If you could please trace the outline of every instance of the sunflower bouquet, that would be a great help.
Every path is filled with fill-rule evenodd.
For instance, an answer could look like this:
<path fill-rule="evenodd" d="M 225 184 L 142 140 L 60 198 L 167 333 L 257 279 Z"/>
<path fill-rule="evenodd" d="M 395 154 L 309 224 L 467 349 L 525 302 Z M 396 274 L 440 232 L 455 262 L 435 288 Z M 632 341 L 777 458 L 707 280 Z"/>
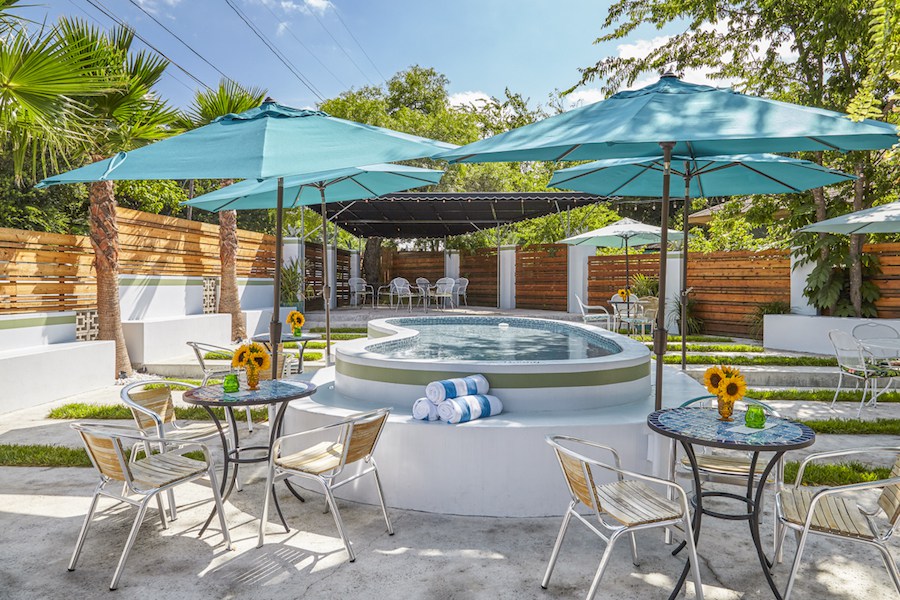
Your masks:
<path fill-rule="evenodd" d="M 626 288 L 622 288 L 617 291 L 617 294 L 623 302 L 627 302 L 630 295 L 630 291 Z"/>
<path fill-rule="evenodd" d="M 258 389 L 259 377 L 260 371 L 271 367 L 271 357 L 262 344 L 254 342 L 240 346 L 234 353 L 232 360 L 232 367 L 237 368 L 242 368 L 246 371 L 248 387 L 252 390 Z"/>
<path fill-rule="evenodd" d="M 291 326 L 293 335 L 297 336 L 302 334 L 302 328 L 305 323 L 305 316 L 300 312 L 295 310 L 290 312 L 287 318 L 287 324 Z"/>
<path fill-rule="evenodd" d="M 716 395 L 718 400 L 718 410 L 722 421 L 732 421 L 731 416 L 733 412 L 734 403 L 744 397 L 747 387 L 745 379 L 738 368 L 727 366 L 713 366 L 706 370 L 704 377 L 704 384 L 709 392 Z"/>

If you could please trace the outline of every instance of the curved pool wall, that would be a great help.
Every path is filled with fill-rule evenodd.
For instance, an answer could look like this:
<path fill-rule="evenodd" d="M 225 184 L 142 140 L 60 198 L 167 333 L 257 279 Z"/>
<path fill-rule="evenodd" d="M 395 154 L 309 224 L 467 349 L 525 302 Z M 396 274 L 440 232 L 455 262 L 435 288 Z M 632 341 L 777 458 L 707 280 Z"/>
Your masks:
<path fill-rule="evenodd" d="M 643 402 L 650 393 L 650 351 L 645 345 L 620 335 L 593 326 L 555 320 L 468 316 L 464 317 L 419 317 L 380 319 L 368 322 L 369 338 L 340 344 L 335 349 L 335 386 L 342 396 L 362 400 L 383 399 L 382 404 L 393 406 L 397 412 L 409 412 L 415 400 L 423 396 L 425 386 L 431 381 L 477 373 L 484 373 L 491 386 L 491 393 L 500 398 L 504 405 L 504 412 L 517 413 L 521 412 L 596 409 Z M 465 323 L 550 328 L 556 333 L 593 338 L 613 349 L 612 354 L 590 358 L 527 361 L 505 360 L 451 360 L 427 358 L 393 358 L 378 351 L 387 344 L 406 344 L 419 334 L 415 326 L 428 323 Z"/>

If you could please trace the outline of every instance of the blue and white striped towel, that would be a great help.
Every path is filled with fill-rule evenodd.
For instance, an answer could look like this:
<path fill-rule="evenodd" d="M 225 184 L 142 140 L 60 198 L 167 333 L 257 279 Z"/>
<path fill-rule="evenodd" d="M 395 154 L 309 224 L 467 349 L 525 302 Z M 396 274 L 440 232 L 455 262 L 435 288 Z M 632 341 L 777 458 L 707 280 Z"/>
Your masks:
<path fill-rule="evenodd" d="M 480 374 L 476 374 L 460 378 L 449 379 L 431 382 L 426 387 L 426 396 L 433 404 L 437 405 L 445 400 L 473 394 L 486 394 L 489 390 L 489 384 L 486 378 Z"/>
<path fill-rule="evenodd" d="M 438 407 L 428 400 L 429 399 L 423 397 L 416 400 L 413 405 L 412 410 L 412 416 L 418 420 L 437 421 L 439 418 L 437 408 Z"/>
<path fill-rule="evenodd" d="M 475 395 L 468 395 L 457 398 L 449 399 L 441 403 L 437 407 L 438 413 L 441 419 L 451 424 L 463 423 L 477 419 L 496 415 L 501 413 L 503 408 L 500 400 L 494 396 L 479 394 Z"/>

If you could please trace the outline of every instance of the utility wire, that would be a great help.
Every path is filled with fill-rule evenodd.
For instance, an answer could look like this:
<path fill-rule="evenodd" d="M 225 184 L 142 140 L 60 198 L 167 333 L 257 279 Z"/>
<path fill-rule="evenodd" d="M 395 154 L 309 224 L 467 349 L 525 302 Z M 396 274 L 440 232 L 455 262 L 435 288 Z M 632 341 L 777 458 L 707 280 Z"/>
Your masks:
<path fill-rule="evenodd" d="M 129 0 L 131 4 L 137 8 L 177 40 L 201 60 L 217 72 L 221 77 L 239 87 L 241 86 L 221 70 L 202 55 L 183 39 L 143 7 L 140 3 L 135 0 Z"/>
<path fill-rule="evenodd" d="M 334 12 L 343 27 L 354 41 L 359 48 L 381 78 L 386 83 L 387 79 L 377 66 L 356 37 L 343 19 L 336 5 L 332 5 L 334 9 Z"/>
<path fill-rule="evenodd" d="M 361 68 L 344 47 L 335 37 L 325 25 L 315 12 L 314 10 L 308 11 L 311 13 L 323 29 L 329 36 L 343 53 L 370 84 L 375 85 L 375 84 Z"/>
<path fill-rule="evenodd" d="M 117 16 L 99 2 L 99 0 L 85 0 L 85 1 L 117 24 L 129 30 L 136 37 L 148 47 L 166 59 L 171 64 L 180 70 L 197 83 L 208 90 L 213 90 L 208 85 L 169 56 L 151 43 L 126 22 Z"/>
<path fill-rule="evenodd" d="M 320 101 L 324 101 L 324 97 L 315 87 L 293 64 L 287 57 L 270 42 L 266 38 L 245 14 L 230 0 L 225 0 L 228 5 L 248 27 L 263 43 L 305 87 L 317 97 Z"/>
<path fill-rule="evenodd" d="M 264 3 L 262 4 L 278 23 L 284 25 L 285 29 L 297 42 L 301 46 L 321 65 L 326 72 L 327 72 L 345 89 L 350 87 L 343 82 L 320 58 L 295 34 L 287 21 L 282 22 L 280 18 L 272 11 L 268 4 Z"/>

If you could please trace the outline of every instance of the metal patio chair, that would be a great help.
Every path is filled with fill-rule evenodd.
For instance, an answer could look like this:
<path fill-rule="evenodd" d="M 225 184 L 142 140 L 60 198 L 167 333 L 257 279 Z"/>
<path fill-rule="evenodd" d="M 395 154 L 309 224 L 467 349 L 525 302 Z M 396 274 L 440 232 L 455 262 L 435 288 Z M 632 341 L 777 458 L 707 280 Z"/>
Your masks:
<path fill-rule="evenodd" d="M 445 308 L 449 302 L 450 309 L 454 307 L 453 290 L 455 286 L 455 281 L 453 278 L 445 277 L 437 280 L 437 281 L 431 295 L 435 302 L 436 306 L 440 307 L 443 301 L 443 308 Z"/>
<path fill-rule="evenodd" d="M 785 489 L 776 494 L 776 516 L 786 528 L 793 530 L 797 539 L 797 549 L 785 591 L 784 600 L 789 600 L 793 589 L 806 542 L 810 534 L 862 543 L 877 549 L 900 597 L 900 572 L 887 543 L 892 534 L 900 533 L 900 447 L 877 447 L 841 450 L 811 454 L 801 461 L 794 486 Z M 815 490 L 802 486 L 803 474 L 808 464 L 813 461 L 858 454 L 868 455 L 886 452 L 896 455 L 889 479 L 837 486 Z M 858 505 L 857 492 L 882 489 L 876 504 L 868 508 Z M 785 538 L 784 531 L 778 540 L 779 548 Z"/>
<path fill-rule="evenodd" d="M 362 298 L 362 304 L 365 304 L 367 296 L 371 296 L 373 308 L 375 307 L 376 294 L 373 286 L 368 284 L 364 278 L 356 277 L 351 277 L 348 281 L 349 289 L 351 297 L 351 303 L 355 306 L 359 306 L 359 299 Z"/>
<path fill-rule="evenodd" d="M 576 299 L 582 314 L 583 320 L 586 324 L 597 324 L 604 323 L 603 327 L 608 330 L 614 330 L 615 326 L 615 318 L 605 307 L 599 306 L 592 306 L 584 304 L 579 295 L 575 295 Z M 602 311 L 598 313 L 590 313 L 593 311 Z"/>
<path fill-rule="evenodd" d="M 617 330 L 624 325 L 631 332 L 634 324 L 640 321 L 640 316 L 641 308 L 638 297 L 633 294 L 630 294 L 627 301 L 622 299 L 617 293 L 610 297 L 609 303 L 613 310 L 615 317 L 615 326 Z"/>
<path fill-rule="evenodd" d="M 296 477 L 314 481 L 322 486 L 328 507 L 331 511 L 338 530 L 349 556 L 350 563 L 355 561 L 355 555 L 345 530 L 333 491 L 372 472 L 387 529 L 389 535 L 393 535 L 393 529 L 386 507 L 380 479 L 373 455 L 391 409 L 382 408 L 373 411 L 355 414 L 337 423 L 278 438 L 273 446 L 268 471 L 265 502 L 260 523 L 258 547 L 264 544 L 269 505 L 272 497 L 274 483 L 283 479 Z M 281 449 L 283 442 L 311 435 L 320 437 L 334 433 L 334 441 L 323 441 L 290 454 L 282 454 Z M 360 472 L 336 482 L 345 468 L 361 461 L 369 465 Z"/>
<path fill-rule="evenodd" d="M 861 416 L 862 407 L 867 405 L 875 406 L 879 395 L 890 387 L 892 378 L 900 376 L 900 370 L 883 364 L 878 364 L 877 359 L 865 350 L 857 339 L 847 332 L 835 329 L 828 332 L 828 336 L 832 344 L 839 367 L 839 381 L 831 405 L 832 410 L 839 395 L 845 376 L 853 378 L 858 382 L 863 381 L 863 392 L 858 411 L 857 418 Z M 883 389 L 879 390 L 877 381 L 886 377 L 888 381 Z M 871 397 L 867 403 L 866 399 L 867 392 Z"/>
<path fill-rule="evenodd" d="M 875 322 L 866 322 L 854 327 L 852 331 L 852 336 L 865 344 L 865 340 L 882 339 L 900 339 L 900 333 L 894 328 L 887 324 Z M 868 352 L 873 355 L 874 359 L 885 360 L 896 359 L 897 355 L 889 350 L 879 350 L 872 348 L 867 348 Z"/>
<path fill-rule="evenodd" d="M 395 278 L 392 282 L 393 290 L 391 296 L 397 295 L 397 305 L 393 308 L 399 309 L 405 299 L 407 300 L 409 309 L 411 312 L 413 298 L 418 296 L 417 292 L 413 291 L 411 284 L 404 278 Z"/>
<path fill-rule="evenodd" d="M 159 493 L 171 491 L 176 486 L 204 478 L 208 478 L 227 549 L 231 550 L 231 540 L 217 481 L 208 448 L 200 443 L 175 443 L 170 440 L 146 436 L 143 432 L 130 428 L 105 425 L 76 423 L 71 426 L 80 434 L 92 463 L 102 479 L 95 489 L 89 509 L 79 533 L 74 551 L 67 568 L 74 572 L 101 495 L 138 507 L 138 511 L 109 586 L 110 591 L 116 588 L 150 502 L 156 499 L 163 528 L 168 528 Z M 123 441 L 140 444 L 158 444 L 170 450 L 164 453 L 149 455 L 137 460 L 126 460 Z M 121 482 L 124 486 L 123 494 L 118 494 L 106 488 L 112 482 Z M 193 450 L 203 452 L 204 460 L 198 460 L 184 455 Z M 125 496 L 126 493 L 139 496 L 138 500 Z"/>
<path fill-rule="evenodd" d="M 412 292 L 417 295 L 417 306 L 424 303 L 426 311 L 431 297 L 431 293 L 434 288 L 428 279 L 419 277 L 421 278 L 416 278 L 416 285 Z"/>
<path fill-rule="evenodd" d="M 541 586 L 546 590 L 571 518 L 576 518 L 607 543 L 586 599 L 591 600 L 596 593 L 616 542 L 622 535 L 630 534 L 633 564 L 638 565 L 637 549 L 634 532 L 661 527 L 669 529 L 678 526 L 682 528 L 688 548 L 697 599 L 702 600 L 703 595 L 687 495 L 683 488 L 674 482 L 628 471 L 622 469 L 618 453 L 611 447 L 564 435 L 556 435 L 545 438 L 556 453 L 572 499 L 564 516 Z M 580 454 L 565 445 L 585 448 L 589 452 L 599 450 L 611 454 L 614 464 L 610 465 Z M 602 528 L 610 533 L 608 537 L 576 510 L 579 504 L 591 510 Z M 616 482 L 599 485 L 595 484 L 595 470 L 616 473 Z M 664 487 L 675 492 L 677 500 L 670 500 L 647 484 Z"/>
<path fill-rule="evenodd" d="M 455 279 L 453 291 L 456 305 L 459 306 L 459 298 L 461 295 L 467 308 L 467 288 L 469 284 L 469 279 L 462 277 Z"/>
<path fill-rule="evenodd" d="M 207 363 L 205 357 L 207 353 L 216 352 L 232 354 L 233 350 L 229 348 L 214 345 L 201 342 L 194 342 L 188 341 L 187 344 L 193 349 L 201 369 L 204 373 L 201 383 L 201 387 L 206 385 L 209 379 L 214 378 L 224 378 L 224 376 L 233 372 L 231 365 L 224 367 Z M 249 433 L 253 431 L 253 423 L 250 408 L 246 407 L 247 424 Z"/>

